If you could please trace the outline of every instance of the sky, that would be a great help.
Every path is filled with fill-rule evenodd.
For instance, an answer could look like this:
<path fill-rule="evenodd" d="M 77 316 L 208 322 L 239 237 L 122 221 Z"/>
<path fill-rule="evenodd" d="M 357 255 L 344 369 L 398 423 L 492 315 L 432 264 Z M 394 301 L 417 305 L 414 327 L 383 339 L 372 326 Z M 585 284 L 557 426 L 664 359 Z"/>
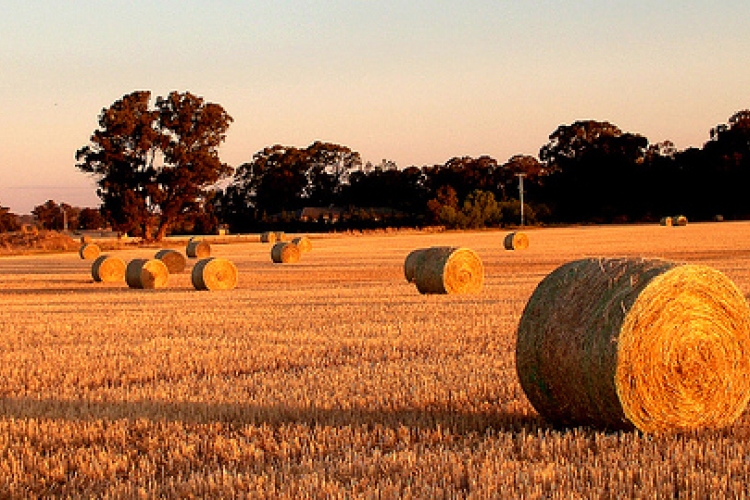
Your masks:
<path fill-rule="evenodd" d="M 709 130 L 750 105 L 750 13 L 746 0 L 627 0 L 511 0 L 213 0 L 148 1 L 4 0 L 0 5 L 0 204 L 21 215 L 50 199 L 82 207 L 99 205 L 94 178 L 76 169 L 75 151 L 88 144 L 102 110 L 135 90 L 150 90 L 153 97 L 187 91 L 223 106 L 234 119 L 219 153 L 223 161 L 235 167 L 252 159 L 253 153 L 273 144 L 304 147 L 318 140 L 345 145 L 373 164 L 387 158 L 402 167 L 442 164 L 452 157 L 489 155 L 502 163 L 515 154 L 536 155 L 558 126 L 589 119 L 612 122 L 626 132 L 643 134 L 653 143 L 670 140 L 680 149 L 702 146 L 709 138 Z"/>

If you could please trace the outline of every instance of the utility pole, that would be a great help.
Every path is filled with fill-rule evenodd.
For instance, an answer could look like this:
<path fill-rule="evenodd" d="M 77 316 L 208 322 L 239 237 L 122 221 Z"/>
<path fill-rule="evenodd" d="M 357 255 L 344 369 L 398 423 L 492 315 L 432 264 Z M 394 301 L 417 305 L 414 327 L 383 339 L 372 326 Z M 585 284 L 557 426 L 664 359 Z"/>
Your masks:
<path fill-rule="evenodd" d="M 515 175 L 517 175 L 519 179 L 519 184 L 520 206 L 520 212 L 521 226 L 524 226 L 524 196 L 523 179 L 526 174 L 524 173 L 519 173 Z"/>

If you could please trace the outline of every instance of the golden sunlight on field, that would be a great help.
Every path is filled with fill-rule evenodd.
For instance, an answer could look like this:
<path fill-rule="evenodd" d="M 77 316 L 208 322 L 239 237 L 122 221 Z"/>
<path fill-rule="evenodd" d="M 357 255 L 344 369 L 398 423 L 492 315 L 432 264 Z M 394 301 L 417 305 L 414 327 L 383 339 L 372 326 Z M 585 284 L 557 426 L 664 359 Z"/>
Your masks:
<path fill-rule="evenodd" d="M 268 243 L 212 244 L 212 255 L 232 261 L 239 271 L 236 289 L 196 292 L 188 270 L 170 276 L 165 288 L 146 290 L 91 279 L 91 264 L 74 253 L 0 258 L 0 497 L 80 496 L 104 498 L 205 497 L 301 498 L 724 498 L 744 495 L 750 470 L 750 420 L 746 414 L 728 430 L 658 437 L 631 432 L 608 433 L 586 428 L 563 430 L 551 428 L 533 410 L 519 386 L 514 365 L 515 332 L 525 304 L 541 279 L 565 262 L 583 257 L 644 256 L 710 265 L 726 274 L 747 298 L 750 293 L 750 223 L 716 223 L 680 227 L 634 226 L 528 229 L 529 248 L 507 252 L 503 247 L 504 231 L 312 237 L 313 249 L 294 264 L 273 264 Z M 471 247 L 484 263 L 485 277 L 482 293 L 474 295 L 422 295 L 404 277 L 404 259 L 412 250 L 432 246 Z M 128 249 L 109 252 L 125 260 L 152 257 L 154 249 Z"/>

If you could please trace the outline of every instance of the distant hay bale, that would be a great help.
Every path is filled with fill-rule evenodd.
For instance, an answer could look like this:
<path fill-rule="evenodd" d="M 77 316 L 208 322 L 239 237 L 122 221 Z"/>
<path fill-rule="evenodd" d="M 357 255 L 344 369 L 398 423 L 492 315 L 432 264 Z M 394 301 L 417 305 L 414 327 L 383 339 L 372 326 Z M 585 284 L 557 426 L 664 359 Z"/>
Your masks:
<path fill-rule="evenodd" d="M 271 258 L 274 263 L 297 263 L 300 259 L 301 253 L 298 246 L 289 242 L 278 242 L 271 248 Z"/>
<path fill-rule="evenodd" d="M 511 232 L 506 235 L 504 239 L 504 248 L 507 250 L 522 250 L 528 248 L 529 244 L 529 240 L 528 236 L 524 233 L 520 232 Z"/>
<path fill-rule="evenodd" d="M 277 239 L 277 236 L 275 232 L 268 231 L 261 233 L 260 239 L 262 243 L 276 243 Z"/>
<path fill-rule="evenodd" d="M 416 268 L 420 265 L 425 253 L 428 248 L 419 248 L 421 249 L 416 249 L 410 252 L 405 259 L 404 264 L 404 274 L 407 282 L 410 283 L 414 282 L 416 274 Z"/>
<path fill-rule="evenodd" d="M 678 215 L 673 217 L 672 221 L 672 225 L 675 226 L 686 226 L 688 222 L 688 220 L 686 216 L 682 215 Z"/>
<path fill-rule="evenodd" d="M 171 249 L 162 249 L 155 254 L 155 258 L 164 262 L 170 274 L 178 274 L 184 272 L 187 265 L 187 259 L 181 252 Z"/>
<path fill-rule="evenodd" d="M 211 256 L 211 248 L 210 244 L 206 241 L 199 239 L 195 239 L 188 242 L 186 249 L 186 253 L 187 257 L 192 258 L 203 259 L 207 258 Z"/>
<path fill-rule="evenodd" d="M 92 260 L 97 258 L 101 254 L 101 250 L 99 246 L 93 243 L 87 243 L 82 245 L 79 249 L 79 255 L 81 259 L 88 260 Z"/>
<path fill-rule="evenodd" d="M 572 426 L 585 425 L 613 429 L 638 429 L 648 434 L 727 426 L 739 418 L 750 398 L 750 309 L 742 293 L 724 274 L 706 266 L 681 264 L 655 259 L 599 259 L 591 258 L 568 263 L 556 269 L 541 281 L 527 303 L 519 323 L 516 350 L 516 366 L 521 385 L 533 407 L 546 419 L 555 425 Z"/>
<path fill-rule="evenodd" d="M 287 240 L 285 232 L 281 231 L 276 231 L 275 233 L 276 241 L 278 242 L 282 242 Z"/>
<path fill-rule="evenodd" d="M 81 235 L 80 237 L 80 241 L 82 244 L 91 243 L 92 241 L 92 239 L 90 235 Z"/>
<path fill-rule="evenodd" d="M 126 264 L 124 260 L 120 258 L 106 254 L 102 254 L 93 262 L 91 271 L 94 281 L 99 282 L 122 282 L 125 278 Z"/>
<path fill-rule="evenodd" d="M 665 216 L 660 219 L 660 225 L 663 226 L 672 226 L 673 224 L 673 217 L 669 216 Z"/>
<path fill-rule="evenodd" d="M 21 226 L 21 230 L 22 234 L 33 236 L 37 236 L 39 234 L 39 230 L 37 226 L 33 224 L 22 224 Z"/>
<path fill-rule="evenodd" d="M 477 293 L 481 291 L 484 280 L 484 268 L 481 260 L 477 254 L 469 248 L 449 247 L 432 247 L 425 250 L 420 260 L 418 257 L 414 277 L 414 282 L 419 292 L 423 294 L 454 294 Z"/>
<path fill-rule="evenodd" d="M 300 237 L 296 237 L 291 240 L 291 242 L 298 247 L 301 253 L 308 252 L 312 250 L 312 244 L 311 239 L 305 236 Z"/>
<path fill-rule="evenodd" d="M 130 288 L 143 289 L 154 289 L 166 286 L 169 276 L 169 272 L 165 263 L 158 259 L 134 259 L 127 264 L 125 277 L 126 282 Z"/>
<path fill-rule="evenodd" d="M 238 272 L 236 267 L 231 261 L 221 258 L 207 258 L 199 261 L 193 268 L 191 277 L 193 286 L 197 290 L 227 290 L 236 288 L 238 278 Z"/>

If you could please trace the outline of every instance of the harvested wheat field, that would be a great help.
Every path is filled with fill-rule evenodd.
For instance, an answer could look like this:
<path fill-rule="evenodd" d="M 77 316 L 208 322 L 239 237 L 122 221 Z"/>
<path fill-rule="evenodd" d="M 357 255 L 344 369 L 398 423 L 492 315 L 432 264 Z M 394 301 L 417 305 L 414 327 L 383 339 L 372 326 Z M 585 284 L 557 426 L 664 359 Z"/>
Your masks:
<path fill-rule="evenodd" d="M 313 236 L 315 250 L 294 266 L 275 266 L 268 258 L 268 246 L 257 242 L 212 245 L 212 256 L 232 260 L 240 274 L 237 288 L 210 295 L 193 289 L 189 273 L 172 275 L 164 289 L 131 289 L 124 283 L 94 283 L 89 266 L 77 253 L 0 257 L 0 442 L 0 497 L 185 498 L 527 498 L 531 499 L 612 498 L 744 498 L 750 473 L 750 418 L 747 413 L 722 431 L 700 431 L 677 435 L 553 427 L 536 414 L 517 381 L 514 359 L 516 329 L 528 299 L 542 279 L 565 262 L 588 257 L 644 257 L 707 265 L 727 274 L 747 299 L 750 292 L 750 223 L 696 223 L 671 231 L 655 225 L 527 229 L 534 242 L 524 253 L 503 250 L 504 231 L 427 233 L 410 232 L 356 236 Z M 485 281 L 479 294 L 422 295 L 404 277 L 404 260 L 411 250 L 436 246 L 467 247 L 476 252 L 484 264 Z M 110 252 L 127 261 L 152 253 L 139 248 Z"/>

